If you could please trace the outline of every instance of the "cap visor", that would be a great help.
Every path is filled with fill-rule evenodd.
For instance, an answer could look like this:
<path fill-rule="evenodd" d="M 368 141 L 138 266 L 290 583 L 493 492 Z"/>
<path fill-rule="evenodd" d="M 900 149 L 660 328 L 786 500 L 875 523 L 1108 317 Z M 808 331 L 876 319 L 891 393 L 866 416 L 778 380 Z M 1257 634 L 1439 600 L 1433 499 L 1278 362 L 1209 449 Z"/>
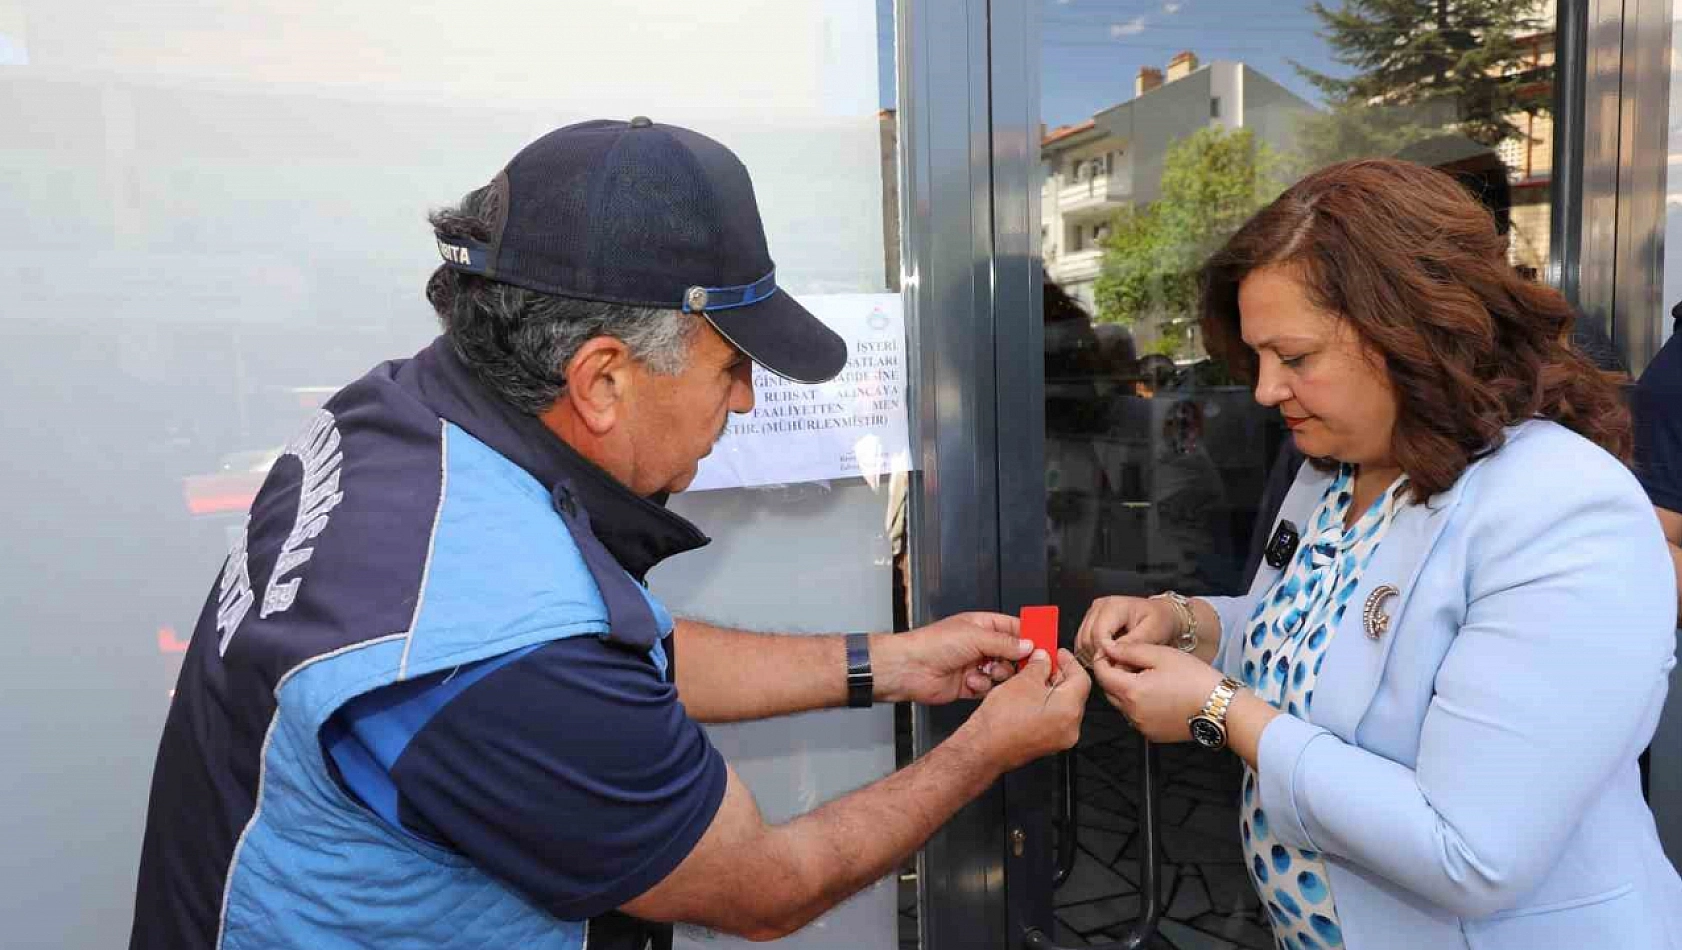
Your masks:
<path fill-rule="evenodd" d="M 811 384 L 825 382 L 839 374 L 847 362 L 847 345 L 841 337 L 814 316 L 784 291 L 780 291 L 758 303 L 742 308 L 707 312 L 703 315 L 726 340 L 770 371 L 792 381 Z"/>

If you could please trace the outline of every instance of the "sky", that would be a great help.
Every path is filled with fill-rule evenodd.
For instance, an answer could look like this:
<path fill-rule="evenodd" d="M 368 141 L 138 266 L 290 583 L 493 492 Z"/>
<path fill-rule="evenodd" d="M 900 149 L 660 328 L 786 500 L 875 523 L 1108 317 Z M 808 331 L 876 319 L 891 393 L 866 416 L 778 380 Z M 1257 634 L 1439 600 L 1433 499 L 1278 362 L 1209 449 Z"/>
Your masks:
<path fill-rule="evenodd" d="M 1204 63 L 1215 59 L 1242 61 L 1312 102 L 1320 102 L 1317 91 L 1294 70 L 1291 60 L 1338 76 L 1348 72 L 1331 59 L 1326 43 L 1316 34 L 1320 21 L 1298 0 L 1040 0 L 1042 7 L 1041 63 L 1042 117 L 1048 127 L 1080 122 L 1106 107 L 1132 98 L 1134 80 L 1141 66 L 1165 68 L 1169 59 L 1179 51 L 1190 50 Z M 879 63 L 882 106 L 891 107 L 896 102 L 892 54 L 882 56 Z M 891 50 L 893 0 L 878 0 L 878 33 L 885 53 Z"/>

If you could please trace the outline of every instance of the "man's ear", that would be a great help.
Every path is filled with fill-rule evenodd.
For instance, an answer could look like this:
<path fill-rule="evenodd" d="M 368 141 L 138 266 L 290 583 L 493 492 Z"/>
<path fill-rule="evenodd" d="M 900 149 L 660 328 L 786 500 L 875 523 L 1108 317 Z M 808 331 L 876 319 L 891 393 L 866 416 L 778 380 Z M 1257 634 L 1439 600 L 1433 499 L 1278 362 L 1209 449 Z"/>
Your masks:
<path fill-rule="evenodd" d="M 576 415 L 595 436 L 605 435 L 621 422 L 633 379 L 633 360 L 628 348 L 621 340 L 608 336 L 598 336 L 587 341 L 574 355 L 566 367 L 567 386 L 560 399 L 570 403 Z"/>

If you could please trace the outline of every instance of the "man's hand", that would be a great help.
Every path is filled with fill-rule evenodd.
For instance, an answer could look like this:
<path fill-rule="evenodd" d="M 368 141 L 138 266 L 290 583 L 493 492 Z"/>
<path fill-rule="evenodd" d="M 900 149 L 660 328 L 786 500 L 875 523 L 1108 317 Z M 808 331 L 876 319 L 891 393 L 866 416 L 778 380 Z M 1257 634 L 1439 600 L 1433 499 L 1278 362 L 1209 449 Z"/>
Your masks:
<path fill-rule="evenodd" d="M 699 843 L 665 880 L 620 907 L 627 914 L 649 920 L 697 923 L 756 940 L 771 940 L 794 932 L 857 891 L 896 869 L 961 807 L 991 786 L 1002 773 L 1075 745 L 1090 686 L 1088 676 L 1067 651 L 1061 651 L 1060 676 L 1051 680 L 1049 657 L 1037 651 L 1023 671 L 995 688 L 954 734 L 900 771 L 779 826 L 767 825 L 740 777 L 730 771 L 722 804 Z M 1007 636 L 1015 629 L 1001 617 L 989 632 Z"/>
<path fill-rule="evenodd" d="M 1020 673 L 993 690 L 952 739 L 969 743 L 1000 773 L 1021 767 L 1039 758 L 1071 748 L 1077 743 L 1092 680 L 1068 650 L 1059 650 L 1058 674 L 1052 678 L 1049 656 L 1037 650 Z"/>
<path fill-rule="evenodd" d="M 957 615 L 904 634 L 873 636 L 871 646 L 877 700 L 885 702 L 913 701 L 931 706 L 961 699 L 981 698 L 1015 673 L 1015 662 L 1027 657 L 1033 648 L 1030 641 L 1019 639 L 1019 620 L 1010 616 L 980 612 Z"/>

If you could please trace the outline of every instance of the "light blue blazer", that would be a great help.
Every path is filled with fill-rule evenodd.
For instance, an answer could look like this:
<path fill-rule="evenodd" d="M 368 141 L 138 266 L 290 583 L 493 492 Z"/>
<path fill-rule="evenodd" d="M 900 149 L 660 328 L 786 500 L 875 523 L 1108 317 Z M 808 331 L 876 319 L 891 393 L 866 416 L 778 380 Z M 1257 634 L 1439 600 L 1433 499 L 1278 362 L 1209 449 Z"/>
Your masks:
<path fill-rule="evenodd" d="M 1260 739 L 1258 792 L 1276 837 L 1288 845 L 1323 852 L 1348 950 L 1682 950 L 1682 881 L 1665 857 L 1639 786 L 1637 758 L 1653 736 L 1675 660 L 1676 590 L 1674 571 L 1655 514 L 1631 473 L 1602 449 L 1555 423 L 1534 420 L 1508 430 L 1505 447 L 1469 467 L 1455 485 L 1426 504 L 1403 507 L 1370 562 L 1328 649 L 1308 717 L 1278 716 Z M 1279 572 L 1264 565 L 1246 597 L 1208 599 L 1220 615 L 1222 634 L 1217 666 L 1239 679 L 1242 635 L 1257 599 L 1271 588 Z M 1304 465 L 1279 516 L 1305 525 L 1331 476 Z M 1381 636 L 1369 637 L 1361 609 L 1381 584 L 1400 590 L 1382 604 L 1392 620 Z"/>

